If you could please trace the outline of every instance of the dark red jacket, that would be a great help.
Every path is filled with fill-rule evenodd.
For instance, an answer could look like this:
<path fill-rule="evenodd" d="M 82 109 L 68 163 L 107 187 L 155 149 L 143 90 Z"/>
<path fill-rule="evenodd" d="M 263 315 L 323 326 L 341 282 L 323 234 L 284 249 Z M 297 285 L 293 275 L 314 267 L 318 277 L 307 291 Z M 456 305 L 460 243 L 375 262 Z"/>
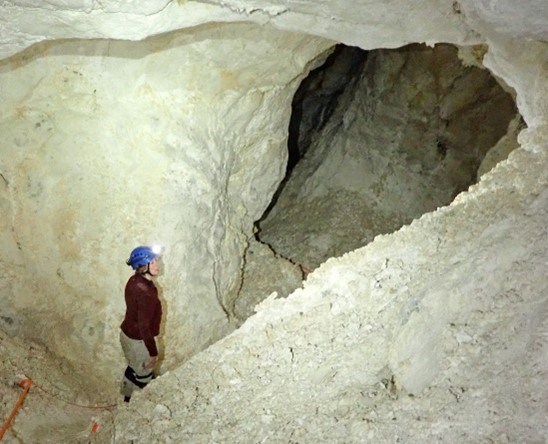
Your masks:
<path fill-rule="evenodd" d="M 138 274 L 131 276 L 126 285 L 125 290 L 126 311 L 125 318 L 121 325 L 121 329 L 130 339 L 143 340 L 149 352 L 150 356 L 157 356 L 158 352 L 155 340 L 155 336 L 159 335 L 162 312 L 161 303 L 158 296 L 158 291 L 153 282 Z"/>

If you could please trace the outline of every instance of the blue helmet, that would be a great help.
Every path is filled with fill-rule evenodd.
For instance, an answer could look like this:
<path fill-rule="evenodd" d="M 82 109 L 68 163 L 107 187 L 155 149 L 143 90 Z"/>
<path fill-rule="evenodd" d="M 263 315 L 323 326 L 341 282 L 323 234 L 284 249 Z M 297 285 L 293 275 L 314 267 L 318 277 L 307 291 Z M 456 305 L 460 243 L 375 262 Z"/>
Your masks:
<path fill-rule="evenodd" d="M 146 246 L 139 246 L 134 249 L 131 253 L 129 258 L 125 263 L 130 266 L 135 270 L 140 266 L 149 264 L 151 261 L 157 257 L 157 255 L 150 247 Z"/>

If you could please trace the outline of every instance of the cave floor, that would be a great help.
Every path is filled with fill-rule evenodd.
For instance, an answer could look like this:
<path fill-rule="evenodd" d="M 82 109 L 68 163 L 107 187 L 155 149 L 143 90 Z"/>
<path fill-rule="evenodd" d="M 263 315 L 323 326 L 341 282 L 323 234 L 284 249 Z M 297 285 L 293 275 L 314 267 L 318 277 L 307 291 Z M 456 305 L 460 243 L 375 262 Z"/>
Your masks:
<path fill-rule="evenodd" d="M 46 348 L 11 337 L 0 331 L 0 348 L 2 355 L 0 366 L 0 415 L 3 427 L 4 435 L 1 441 L 7 443 L 90 443 L 111 442 L 114 432 L 113 422 L 117 399 L 113 400 L 98 393 L 96 389 L 83 381 L 82 377 L 61 360 L 52 357 Z M 24 391 L 18 384 L 25 378 L 31 379 L 32 383 L 21 407 L 6 430 L 7 423 Z"/>

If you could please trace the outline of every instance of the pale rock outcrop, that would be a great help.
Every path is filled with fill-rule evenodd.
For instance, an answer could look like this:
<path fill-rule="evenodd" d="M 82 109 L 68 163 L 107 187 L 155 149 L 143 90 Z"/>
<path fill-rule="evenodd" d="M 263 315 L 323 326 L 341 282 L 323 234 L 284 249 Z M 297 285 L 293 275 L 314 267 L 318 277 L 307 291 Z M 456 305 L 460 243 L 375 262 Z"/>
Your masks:
<path fill-rule="evenodd" d="M 270 1 L 214 0 L 193 1 L 153 0 L 144 1 L 124 0 L 108 0 L 99 2 L 88 0 L 58 0 L 39 5 L 27 0 L 16 0 L 0 4 L 0 58 L 8 57 L 35 43 L 45 40 L 68 38 L 106 38 L 132 40 L 140 40 L 148 36 L 183 28 L 189 28 L 205 23 L 234 22 L 244 21 L 295 32 L 301 32 L 368 49 L 383 47 L 392 48 L 415 42 L 437 43 L 443 34 L 445 42 L 468 44 L 481 43 L 482 39 L 471 27 L 458 2 L 429 0 L 403 7 L 397 3 L 380 1 L 362 3 L 330 2 L 304 1 L 288 3 L 283 0 Z M 474 17 L 483 17 L 484 9 L 474 13 Z M 357 28 L 368 32 L 356 32 Z M 424 19 L 428 10 L 428 20 Z"/>
<path fill-rule="evenodd" d="M 507 132 L 487 153 L 480 165 L 477 172 L 477 177 L 479 178 L 484 174 L 489 171 L 497 164 L 501 161 L 507 158 L 510 153 L 519 146 L 518 140 L 517 139 L 519 134 L 524 128 L 522 117 L 518 115 L 510 122 Z"/>

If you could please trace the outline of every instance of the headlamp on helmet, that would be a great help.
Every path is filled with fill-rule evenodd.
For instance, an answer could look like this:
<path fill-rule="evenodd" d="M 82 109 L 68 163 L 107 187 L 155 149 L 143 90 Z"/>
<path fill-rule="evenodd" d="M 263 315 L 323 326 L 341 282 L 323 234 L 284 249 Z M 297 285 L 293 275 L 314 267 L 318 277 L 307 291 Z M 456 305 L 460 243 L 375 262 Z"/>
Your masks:
<path fill-rule="evenodd" d="M 149 264 L 153 260 L 160 254 L 155 252 L 154 252 L 153 248 L 146 246 L 139 246 L 132 251 L 129 258 L 126 262 L 127 265 L 131 266 L 134 270 L 141 266 Z"/>

